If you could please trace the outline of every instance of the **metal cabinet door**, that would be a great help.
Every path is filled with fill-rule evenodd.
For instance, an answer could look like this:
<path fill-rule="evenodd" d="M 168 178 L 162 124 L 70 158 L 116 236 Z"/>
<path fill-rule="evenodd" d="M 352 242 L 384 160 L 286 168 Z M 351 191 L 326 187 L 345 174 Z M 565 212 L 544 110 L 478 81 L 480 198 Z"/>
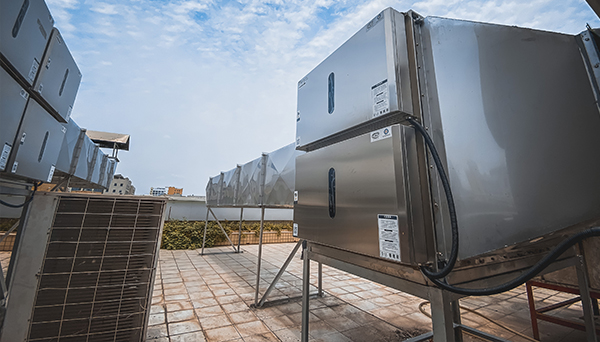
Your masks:
<path fill-rule="evenodd" d="M 66 130 L 64 126 L 53 117 L 34 100 L 29 99 L 19 131 L 15 143 L 16 152 L 15 150 L 10 159 L 10 170 L 11 174 L 25 178 L 47 182 L 51 181 L 53 176 L 60 149 Z"/>
<path fill-rule="evenodd" d="M 4 69 L 0 68 L 0 132 L 0 172 L 5 171 L 8 164 L 8 159 L 14 146 L 15 139 L 27 102 L 29 95 Z"/>
<path fill-rule="evenodd" d="M 409 140 L 414 139 L 414 131 L 403 126 L 396 125 L 363 135 L 307 153 L 296 158 L 296 180 L 297 202 L 294 208 L 294 222 L 298 230 L 298 237 L 366 255 L 404 263 L 412 263 L 426 258 L 426 247 L 420 234 L 424 234 L 424 229 L 415 217 L 420 202 L 411 195 L 411 188 L 419 188 L 414 185 L 407 167 L 412 144 Z"/>
<path fill-rule="evenodd" d="M 82 77 L 79 69 L 62 37 L 57 29 L 53 29 L 49 44 L 42 63 L 40 69 L 39 75 L 35 82 L 34 88 L 59 114 L 58 120 L 68 122 L 71 114 L 72 107 L 74 103 Z"/>
<path fill-rule="evenodd" d="M 408 113 L 412 112 L 410 92 L 404 14 L 388 8 L 378 15 L 303 78 L 298 83 L 296 146 L 304 150 L 307 145 L 348 129 L 401 110 Z"/>
<path fill-rule="evenodd" d="M 0 52 L 24 79 L 31 85 L 34 83 L 48 41 L 54 24 L 54 21 L 44 1 L 42 0 L 0 0 Z"/>

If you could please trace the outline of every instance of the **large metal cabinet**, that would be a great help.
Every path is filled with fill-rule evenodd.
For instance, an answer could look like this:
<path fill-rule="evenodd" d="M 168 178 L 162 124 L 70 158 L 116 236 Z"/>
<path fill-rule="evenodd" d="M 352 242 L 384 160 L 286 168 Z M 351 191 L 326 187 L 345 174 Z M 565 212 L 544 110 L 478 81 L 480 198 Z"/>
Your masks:
<path fill-rule="evenodd" d="M 366 134 L 296 157 L 296 179 L 297 201 L 294 212 L 294 221 L 298 228 L 299 237 L 375 257 L 380 257 L 403 263 L 426 262 L 428 257 L 427 251 L 432 249 L 432 232 L 425 229 L 420 197 L 418 170 L 410 167 L 415 164 L 415 132 L 410 128 L 400 125 L 394 125 Z"/>
<path fill-rule="evenodd" d="M 60 149 L 66 130 L 64 126 L 53 117 L 39 104 L 31 98 L 28 101 L 19 131 L 18 131 L 13 150 L 9 159 L 9 166 L 6 171 L 18 176 L 45 182 L 51 182 Z"/>
<path fill-rule="evenodd" d="M 54 21 L 46 5 L 44 0 L 0 0 L 0 52 L 24 79 L 29 85 L 33 85 L 40 66 L 47 43 L 50 37 Z"/>
<path fill-rule="evenodd" d="M 421 120 L 434 140 L 448 174 L 457 208 L 460 239 L 459 259 L 464 259 L 546 235 L 561 229 L 600 217 L 600 117 L 580 51 L 573 36 L 521 28 L 433 17 L 411 21 L 412 28 L 405 30 L 414 34 L 414 47 L 396 47 L 415 51 L 417 66 L 412 91 L 416 92 Z M 296 187 L 298 195 L 294 218 L 301 238 L 371 256 L 381 257 L 382 245 L 381 227 L 398 226 L 397 248 L 400 252 L 400 262 L 412 263 L 446 257 L 450 252 L 451 234 L 446 202 L 433 162 L 429 160 L 420 137 L 415 138 L 413 128 L 392 126 L 392 138 L 379 141 L 373 137 L 384 134 L 381 129 L 309 152 L 297 158 Z M 343 117 L 333 125 L 328 121 L 335 117 L 326 113 L 310 125 L 300 126 L 304 118 L 301 113 L 298 129 L 300 136 L 314 127 L 315 131 L 333 134 L 348 124 Z M 372 99 L 356 95 L 337 98 L 336 103 L 348 101 L 356 108 L 370 108 Z M 343 49 L 358 38 L 358 33 L 332 55 L 343 65 L 345 57 L 354 58 L 351 52 Z M 303 86 L 298 93 L 299 109 L 312 98 L 301 96 Z M 366 79 L 355 83 L 367 84 L 373 80 Z M 316 71 L 328 65 L 328 58 Z M 314 95 L 314 103 L 324 102 Z M 382 69 L 385 60 L 377 62 Z M 332 169 L 335 183 L 332 190 Z M 404 83 L 396 80 L 400 89 Z M 367 34 L 365 27 L 359 34 Z M 334 205 L 332 218 L 332 191 Z"/>
<path fill-rule="evenodd" d="M 0 172 L 5 171 L 8 164 L 8 158 L 14 146 L 15 139 L 29 96 L 28 92 L 19 85 L 4 69 L 0 68 L 0 132 Z"/>
<path fill-rule="evenodd" d="M 54 28 L 51 35 L 47 50 L 40 68 L 40 72 L 38 77 L 35 82 L 34 88 L 59 114 L 58 120 L 68 122 L 71 114 L 72 107 L 74 103 L 82 77 L 80 71 L 58 29 Z"/>
<path fill-rule="evenodd" d="M 380 126 L 385 126 L 386 122 L 385 118 L 400 112 L 413 113 L 409 72 L 410 55 L 407 46 L 412 40 L 405 29 L 406 16 L 389 8 L 383 11 L 303 78 L 298 83 L 297 118 L 296 145 L 301 149 L 308 149 L 310 144 L 370 121 L 378 121 Z"/>

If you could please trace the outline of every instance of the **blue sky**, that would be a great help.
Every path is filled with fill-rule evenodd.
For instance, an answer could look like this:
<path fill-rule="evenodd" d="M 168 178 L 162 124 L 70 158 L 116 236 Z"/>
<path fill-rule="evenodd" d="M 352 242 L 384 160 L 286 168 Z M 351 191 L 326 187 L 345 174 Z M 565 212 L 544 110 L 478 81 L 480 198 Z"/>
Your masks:
<path fill-rule="evenodd" d="M 170 1 L 148 0 L 47 0 L 48 5 L 83 75 L 72 116 L 81 127 L 96 130 L 131 134 L 131 151 L 119 153 L 120 162 L 117 171 L 132 180 L 139 194 L 148 194 L 150 187 L 165 186 L 184 187 L 184 195 L 203 195 L 208 177 L 256 158 L 263 152 L 273 151 L 294 141 L 295 129 L 296 83 L 308 72 L 383 9 L 390 6 L 400 11 L 412 9 L 424 16 L 432 15 L 518 26 L 575 34 L 584 30 L 586 23 L 599 28 L 600 21 L 584 1 L 464 1 L 450 0 L 412 1 L 331 1 L 327 0 L 307 1 L 250 0 L 242 1 L 213 1 L 191 0 Z"/>

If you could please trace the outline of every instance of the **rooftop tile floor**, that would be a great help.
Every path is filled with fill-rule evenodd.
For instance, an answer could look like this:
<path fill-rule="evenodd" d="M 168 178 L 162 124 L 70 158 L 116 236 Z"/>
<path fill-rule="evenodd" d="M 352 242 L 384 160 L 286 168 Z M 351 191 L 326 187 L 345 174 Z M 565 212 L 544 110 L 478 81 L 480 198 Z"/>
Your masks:
<path fill-rule="evenodd" d="M 302 265 L 299 251 L 262 308 L 253 310 L 255 285 L 258 245 L 246 245 L 241 254 L 231 253 L 231 247 L 206 248 L 202 257 L 199 250 L 161 251 L 153 297 L 147 337 L 149 342 L 234 341 L 300 341 L 301 309 L 300 305 Z M 399 341 L 431 330 L 431 320 L 418 310 L 424 300 L 323 265 L 323 283 L 324 297 L 310 300 L 310 336 L 312 341 Z M 474 310 L 521 333 L 532 336 L 526 293 L 523 286 L 509 292 L 490 297 L 466 298 L 460 301 L 461 306 Z M 263 246 L 263 255 L 260 292 L 264 293 L 295 244 L 270 244 Z M 542 342 L 586 341 L 583 332 L 540 321 L 539 326 Z M 512 341 L 528 341 L 503 329 L 472 313 L 462 310 L 462 320 L 464 324 Z M 536 289 L 535 294 L 538 305 L 547 305 L 572 297 L 552 290 Z M 555 311 L 558 316 L 578 319 L 582 316 L 581 304 L 577 303 Z M 311 269 L 312 284 L 317 284 L 317 264 L 313 262 Z M 467 336 L 464 341 L 480 341 L 473 337 Z"/>

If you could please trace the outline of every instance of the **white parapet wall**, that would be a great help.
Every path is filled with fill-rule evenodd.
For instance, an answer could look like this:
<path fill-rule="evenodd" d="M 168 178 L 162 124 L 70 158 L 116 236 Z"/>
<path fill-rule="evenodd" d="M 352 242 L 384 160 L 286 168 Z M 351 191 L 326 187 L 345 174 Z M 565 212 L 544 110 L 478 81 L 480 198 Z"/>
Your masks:
<path fill-rule="evenodd" d="M 203 196 L 190 196 L 186 197 L 180 196 L 169 196 L 165 216 L 167 220 L 186 220 L 190 221 L 205 220 L 207 211 L 205 197 Z M 265 209 L 265 220 L 270 221 L 293 220 L 293 209 Z M 212 209 L 219 220 L 237 221 L 240 217 L 240 208 L 221 208 L 213 207 Z M 243 212 L 244 214 L 243 219 L 251 221 L 255 220 L 259 221 L 261 217 L 261 209 L 257 208 L 244 208 Z M 209 214 L 209 220 L 214 220 L 213 216 Z"/>

